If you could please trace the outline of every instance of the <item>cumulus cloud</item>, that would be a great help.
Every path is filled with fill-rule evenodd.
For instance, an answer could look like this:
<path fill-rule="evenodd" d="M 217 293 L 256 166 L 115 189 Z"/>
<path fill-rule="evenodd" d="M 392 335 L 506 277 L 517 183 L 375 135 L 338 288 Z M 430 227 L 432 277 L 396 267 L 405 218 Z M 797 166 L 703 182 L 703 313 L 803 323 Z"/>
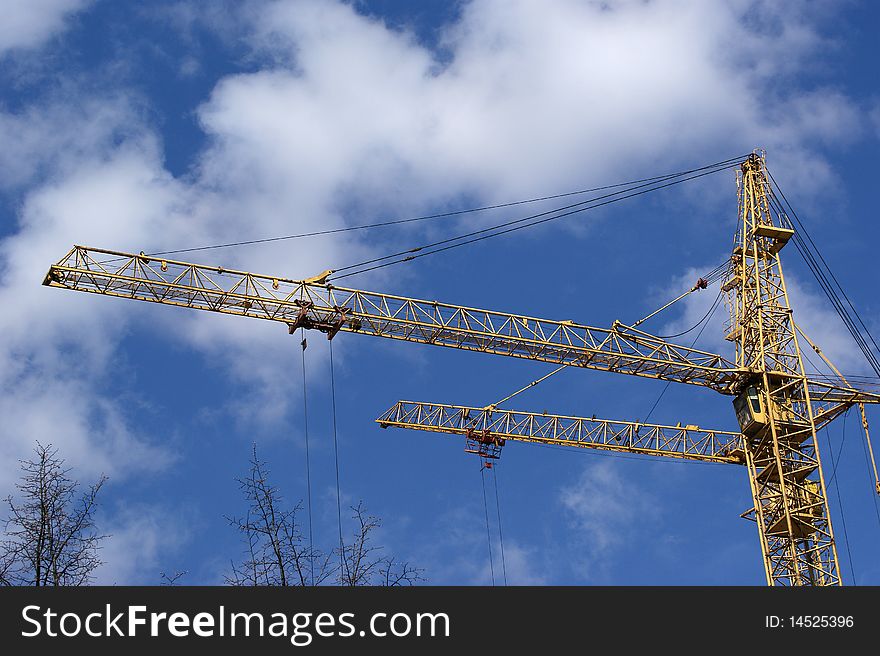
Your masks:
<path fill-rule="evenodd" d="M 587 465 L 576 482 L 560 489 L 559 500 L 583 545 L 580 551 L 579 567 L 586 576 L 591 577 L 608 565 L 614 558 L 615 551 L 638 534 L 639 530 L 655 519 L 657 506 L 638 484 L 622 475 L 614 462 L 607 460 Z"/>
<path fill-rule="evenodd" d="M 5 145 L 0 152 L 0 189 L 8 193 L 35 188 L 75 173 L 81 163 L 109 153 L 124 140 L 129 144 L 136 135 L 143 141 L 149 138 L 142 123 L 140 111 L 126 94 L 105 95 L 90 97 L 79 92 L 71 85 L 67 85 L 39 103 L 27 106 L 18 112 L 0 112 L 0 140 Z M 150 148 L 155 153 L 155 144 Z"/>
<path fill-rule="evenodd" d="M 457 584 L 484 585 L 502 584 L 505 570 L 508 585 L 547 585 L 553 576 L 561 577 L 565 568 L 551 553 L 504 533 L 503 559 L 496 521 L 490 520 L 492 563 L 489 559 L 487 534 L 482 503 L 476 505 L 456 507 L 445 512 L 435 518 L 436 532 L 423 537 L 417 544 L 417 554 L 412 563 L 424 569 L 428 582 L 435 585 L 453 585 Z"/>
<path fill-rule="evenodd" d="M 91 4 L 91 0 L 5 0 L 3 18 L 0 22 L 0 57 L 12 50 L 38 47 L 46 41 L 63 30 L 69 17 Z"/>
<path fill-rule="evenodd" d="M 526 545 L 522 545 L 517 542 L 509 540 L 504 543 L 503 560 L 502 564 L 507 578 L 507 585 L 521 585 L 536 586 L 549 584 L 548 578 L 542 573 L 539 564 L 543 560 L 537 548 Z M 501 556 L 499 545 L 497 556 Z"/>
<path fill-rule="evenodd" d="M 828 300 L 816 286 L 789 272 L 785 274 L 787 288 L 796 323 L 837 367 L 846 374 L 868 374 L 868 364 Z M 693 293 L 681 301 L 674 319 L 656 322 L 656 333 L 662 335 L 676 335 L 693 327 L 710 314 L 704 326 L 679 337 L 669 340 L 679 344 L 690 345 L 699 333 L 699 341 L 696 348 L 719 354 L 735 362 L 734 344 L 724 339 L 731 329 L 729 310 L 723 296 L 713 314 L 709 312 L 717 298 L 718 286 Z M 683 273 L 674 277 L 664 289 L 656 294 L 658 306 L 691 288 L 699 276 L 711 270 L 728 257 L 719 253 L 716 263 L 698 267 L 690 267 Z M 830 372 L 799 334 L 800 348 L 809 359 L 804 363 L 809 371 Z M 646 325 L 645 329 L 652 331 L 651 327 Z"/>
<path fill-rule="evenodd" d="M 669 342 L 690 346 L 699 335 L 695 348 L 719 354 L 731 361 L 735 361 L 735 355 L 732 343 L 723 339 L 729 332 L 730 317 L 724 298 L 719 301 L 714 312 L 710 312 L 717 299 L 720 283 L 705 290 L 699 290 L 687 296 L 675 305 L 640 328 L 657 335 L 670 336 Z M 675 275 L 651 295 L 657 308 L 695 286 L 697 279 L 729 259 L 730 253 L 719 252 L 715 260 L 702 266 L 687 267 L 684 271 Z M 690 329 L 705 318 L 705 325 L 684 335 L 678 335 Z"/>
<path fill-rule="evenodd" d="M 738 152 L 765 144 L 781 164 L 793 163 L 808 141 L 819 136 L 838 139 L 857 127 L 854 111 L 846 98 L 832 91 L 814 90 L 779 96 L 778 83 L 810 59 L 822 42 L 809 22 L 804 3 L 590 2 L 564 0 L 549 8 L 536 2 L 481 0 L 465 4 L 460 20 L 447 27 L 443 42 L 450 56 L 442 61 L 415 42 L 411 33 L 390 31 L 383 23 L 360 16 L 348 5 L 307 0 L 300 2 L 269 2 L 254 17 L 256 47 L 280 62 L 268 72 L 228 79 L 205 111 L 208 126 L 224 128 L 244 111 L 257 114 L 238 144 L 264 145 L 292 164 L 316 151 L 323 154 L 311 175 L 329 175 L 339 183 L 370 190 L 373 202 L 390 192 L 396 199 L 433 200 L 469 190 L 492 199 L 516 197 L 537 190 L 568 188 L 587 179 L 616 179 L 649 162 L 692 162 L 692 152 Z M 255 164 L 289 181 L 291 170 L 275 168 L 276 156 Z M 756 17 L 773 30 L 770 35 L 755 30 Z M 241 162 L 233 174 L 251 167 Z M 284 117 L 270 112 L 284 106 Z"/>
<path fill-rule="evenodd" d="M 869 117 L 874 131 L 875 138 L 880 139 L 880 101 L 875 101 L 875 102 L 869 113 Z"/>
<path fill-rule="evenodd" d="M 100 556 L 104 563 L 96 572 L 96 583 L 100 585 L 159 585 L 161 572 L 173 574 L 173 565 L 169 562 L 192 536 L 192 524 L 177 511 L 151 506 L 139 505 L 135 506 L 121 506 L 103 520 L 100 525 L 108 537 L 103 541 Z"/>
<path fill-rule="evenodd" d="M 830 303 L 817 287 L 816 283 L 809 284 L 797 277 L 786 275 L 786 281 L 796 323 L 822 351 L 844 374 L 868 375 L 873 374 L 864 355 L 858 348 L 852 337 Z M 798 335 L 801 349 L 809 356 L 808 369 L 813 369 L 812 363 L 824 374 L 831 373 L 818 356 L 814 354 L 810 346 Z"/>
<path fill-rule="evenodd" d="M 131 426 L 130 405 L 125 399 L 101 391 L 101 385 L 119 375 L 120 360 L 114 348 L 125 335 L 125 317 L 118 307 L 98 307 L 86 299 L 69 299 L 39 286 L 49 263 L 59 258 L 74 242 L 144 240 L 156 228 L 155 221 L 171 221 L 180 198 L 177 183 L 160 167 L 156 140 L 141 132 L 117 142 L 119 119 L 96 124 L 88 112 L 67 113 L 68 122 L 51 122 L 51 117 L 60 115 L 57 106 L 36 117 L 35 133 L 22 135 L 22 143 L 42 144 L 34 147 L 34 158 L 43 162 L 23 174 L 21 180 L 40 180 L 24 197 L 14 232 L 0 243 L 0 260 L 3 270 L 0 303 L 15 310 L 0 315 L 0 383 L 5 391 L 1 401 L 4 417 L 15 418 L 0 424 L 2 462 L 13 463 L 31 450 L 34 439 L 51 439 L 72 465 L 88 473 L 102 472 L 115 476 L 141 469 L 154 469 L 168 463 L 172 455 Z M 0 469 L 0 483 L 7 485 L 14 472 L 10 464 Z M 102 116 L 112 118 L 126 114 L 107 110 Z M 75 142 L 78 149 L 65 148 Z"/>

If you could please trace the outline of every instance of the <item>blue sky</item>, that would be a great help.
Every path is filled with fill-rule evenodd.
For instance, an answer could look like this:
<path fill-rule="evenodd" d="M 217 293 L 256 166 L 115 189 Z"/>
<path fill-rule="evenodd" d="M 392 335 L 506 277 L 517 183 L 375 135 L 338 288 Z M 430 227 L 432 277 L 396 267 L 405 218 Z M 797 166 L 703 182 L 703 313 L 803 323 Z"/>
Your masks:
<path fill-rule="evenodd" d="M 242 547 L 222 516 L 242 510 L 236 483 L 255 441 L 289 502 L 305 497 L 300 353 L 283 326 L 67 293 L 40 287 L 43 273 L 75 243 L 146 252 L 343 226 L 532 197 L 672 172 L 766 147 L 768 164 L 862 316 L 877 333 L 875 179 L 880 161 L 880 100 L 873 70 L 880 13 L 874 2 L 505 2 L 295 1 L 117 3 L 98 0 L 12 0 L 0 38 L 0 382 L 0 488 L 12 490 L 17 465 L 37 439 L 55 443 L 83 481 L 108 473 L 101 519 L 109 533 L 101 582 L 153 584 L 161 571 L 188 570 L 187 584 L 219 583 Z M 738 517 L 751 503 L 744 469 L 510 444 L 498 468 L 508 580 L 525 584 L 763 584 L 756 527 Z M 682 291 L 728 256 L 736 217 L 736 188 L 730 171 L 564 221 L 346 280 L 349 286 L 602 326 L 634 321 Z M 388 551 L 423 566 L 431 584 L 490 583 L 479 464 L 455 437 L 379 429 L 372 421 L 399 398 L 485 406 L 549 371 L 549 365 L 341 334 L 334 342 L 343 502 L 362 500 L 384 521 L 380 539 Z M 487 216 L 194 254 L 192 260 L 297 278 L 521 215 L 506 209 Z M 845 580 L 880 584 L 876 555 L 880 526 L 854 412 L 824 435 L 842 454 L 831 499 Z M 565 371 L 511 402 L 513 408 L 622 419 L 645 417 L 664 383 L 588 371 Z M 315 525 L 319 543 L 331 545 L 336 531 L 327 342 L 312 334 L 307 359 Z M 784 254 L 797 318 L 845 372 L 868 373 L 794 249 Z M 672 385 L 651 419 L 734 429 L 730 399 L 699 388 Z M 695 324 L 715 297 L 709 290 L 644 326 L 662 335 Z M 697 346 L 730 356 L 719 311 Z"/>

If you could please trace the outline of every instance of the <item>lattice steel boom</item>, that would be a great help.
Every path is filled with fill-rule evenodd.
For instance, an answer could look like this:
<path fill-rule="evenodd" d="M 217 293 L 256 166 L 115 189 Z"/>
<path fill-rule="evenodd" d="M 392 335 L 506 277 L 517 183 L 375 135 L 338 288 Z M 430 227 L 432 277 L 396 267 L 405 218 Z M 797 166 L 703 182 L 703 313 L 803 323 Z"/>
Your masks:
<path fill-rule="evenodd" d="M 301 281 L 112 250 L 75 246 L 56 264 L 51 265 L 42 283 L 46 286 L 286 323 L 291 333 L 299 327 L 320 330 L 331 338 L 341 331 L 534 360 L 697 385 L 730 395 L 738 392 L 747 373 L 718 354 L 668 343 L 661 338 L 618 322 L 610 329 L 596 328 L 568 321 L 558 321 L 339 287 L 326 283 L 321 276 Z M 808 381 L 817 413 L 831 413 L 831 417 L 855 403 L 880 403 L 880 395 L 845 386 Z"/>
<path fill-rule="evenodd" d="M 399 401 L 375 421 L 383 427 L 410 428 L 465 436 L 478 448 L 485 445 L 484 457 L 495 457 L 496 451 L 489 451 L 488 447 L 500 447 L 508 440 L 577 447 L 732 464 L 745 464 L 743 436 L 739 433 L 703 429 L 693 425 L 675 426 L 538 413 L 408 401 Z"/>
<path fill-rule="evenodd" d="M 671 344 L 655 336 L 618 323 L 612 330 L 589 327 L 569 321 L 556 321 L 339 287 L 316 281 L 301 281 L 101 249 L 76 246 L 56 264 L 52 265 L 44 280 L 45 285 L 112 296 L 282 322 L 293 330 L 300 327 L 322 330 L 332 338 L 339 330 L 402 340 L 681 382 L 709 387 L 723 393 L 731 393 L 737 372 L 733 364 L 716 354 Z"/>

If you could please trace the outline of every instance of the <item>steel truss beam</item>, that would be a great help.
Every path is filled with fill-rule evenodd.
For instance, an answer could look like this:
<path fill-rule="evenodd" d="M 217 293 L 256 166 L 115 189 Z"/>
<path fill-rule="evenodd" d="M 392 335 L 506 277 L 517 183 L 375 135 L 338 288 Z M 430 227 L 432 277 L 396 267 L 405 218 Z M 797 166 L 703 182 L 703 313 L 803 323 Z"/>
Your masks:
<path fill-rule="evenodd" d="M 375 420 L 383 427 L 397 427 L 460 435 L 485 443 L 503 445 L 503 441 L 509 440 L 678 458 L 697 461 L 736 464 L 745 464 L 743 437 L 740 433 L 702 429 L 696 426 L 669 426 L 654 424 L 527 412 L 409 401 L 400 401 Z"/>
<path fill-rule="evenodd" d="M 733 364 L 716 354 L 672 344 L 652 335 L 618 323 L 612 330 L 595 328 L 568 321 L 556 321 L 345 288 L 314 282 L 293 280 L 116 251 L 75 246 L 46 274 L 44 285 L 156 303 L 288 323 L 291 331 L 301 327 L 320 330 L 330 337 L 341 331 L 489 353 L 705 386 L 723 393 L 731 393 L 738 374 Z"/>

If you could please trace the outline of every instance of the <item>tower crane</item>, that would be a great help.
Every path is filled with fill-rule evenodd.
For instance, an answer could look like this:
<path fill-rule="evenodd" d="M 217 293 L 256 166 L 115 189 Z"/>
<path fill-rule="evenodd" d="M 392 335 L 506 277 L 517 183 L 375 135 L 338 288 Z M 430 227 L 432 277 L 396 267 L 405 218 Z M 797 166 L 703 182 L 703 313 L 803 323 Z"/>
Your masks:
<path fill-rule="evenodd" d="M 487 460 L 496 459 L 507 440 L 545 443 L 740 465 L 747 469 L 754 507 L 742 515 L 757 523 L 766 578 L 768 585 L 841 585 L 841 580 L 816 431 L 854 405 L 880 404 L 880 395 L 851 385 L 841 376 L 832 381 L 812 379 L 805 370 L 779 253 L 795 233 L 772 210 L 764 157 L 756 152 L 743 161 L 738 172 L 739 218 L 735 242 L 722 292 L 727 294 L 731 329 L 726 338 L 735 344 L 735 362 L 706 351 L 679 345 L 620 321 L 603 328 L 335 286 L 329 279 L 332 271 L 302 281 L 174 260 L 162 256 L 75 246 L 49 269 L 42 283 L 47 286 L 284 323 L 291 334 L 298 329 L 318 330 L 332 339 L 341 331 L 702 386 L 732 397 L 740 432 L 597 419 L 406 401 L 401 401 L 376 420 L 382 425 L 463 435 L 469 450 Z"/>

